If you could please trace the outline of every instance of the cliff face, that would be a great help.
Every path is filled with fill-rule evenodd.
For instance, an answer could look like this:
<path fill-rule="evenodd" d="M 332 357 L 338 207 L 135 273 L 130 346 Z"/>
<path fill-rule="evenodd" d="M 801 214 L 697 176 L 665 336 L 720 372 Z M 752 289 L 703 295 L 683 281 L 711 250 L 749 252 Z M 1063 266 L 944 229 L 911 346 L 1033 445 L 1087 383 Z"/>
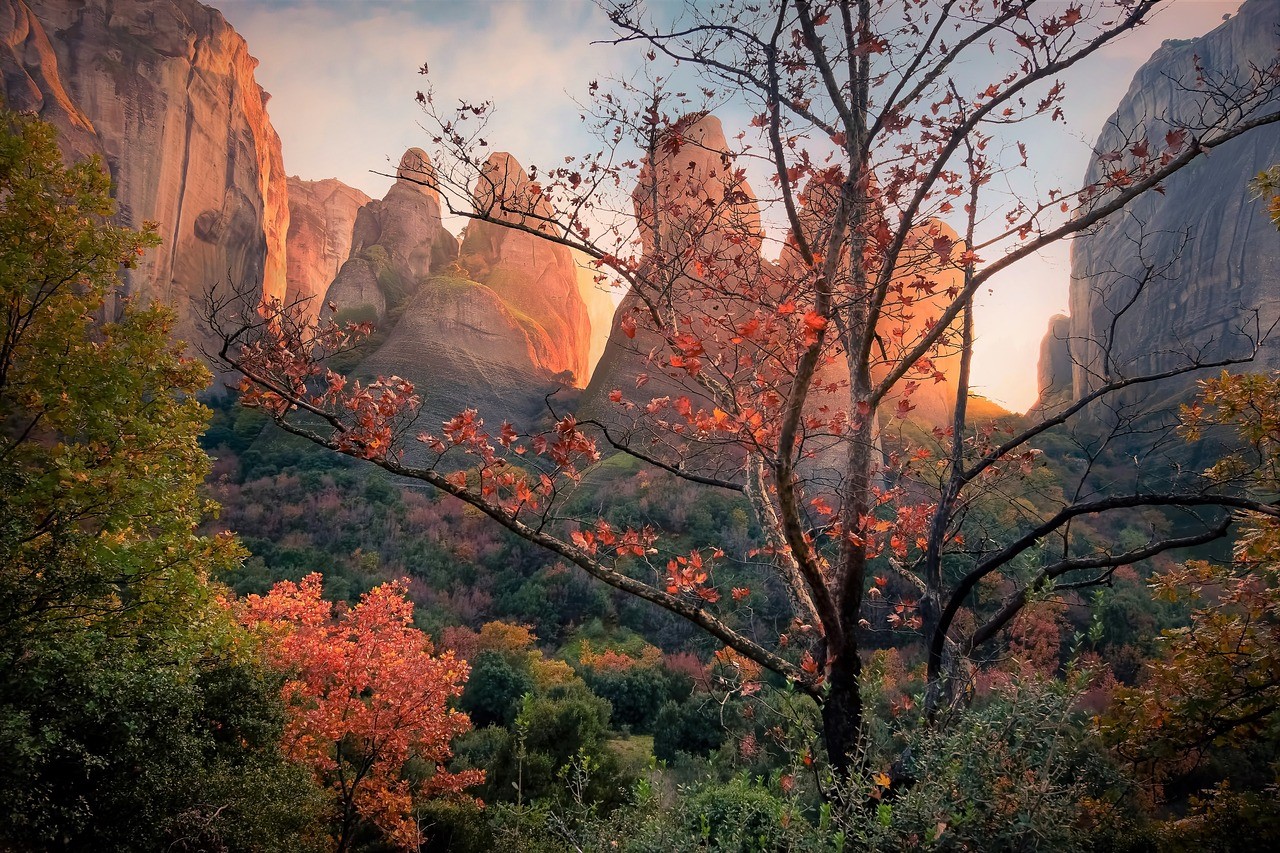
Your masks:
<path fill-rule="evenodd" d="M 359 190 L 350 187 L 335 179 L 307 181 L 290 175 L 288 181 L 289 227 L 287 237 L 287 303 L 307 298 L 306 308 L 309 318 L 314 320 L 319 313 L 325 292 L 349 256 L 356 216 L 360 208 L 370 202 L 369 197 Z"/>
<path fill-rule="evenodd" d="M 616 307 L 612 294 L 612 289 L 608 283 L 596 281 L 597 269 L 587 257 L 575 254 L 574 258 L 577 288 L 580 297 L 586 308 L 590 332 L 589 345 L 587 351 L 587 372 L 582 379 L 587 380 L 593 375 L 608 342 Z"/>
<path fill-rule="evenodd" d="M 102 153 L 93 124 L 72 100 L 63 83 L 55 50 L 41 22 L 22 0 L 0 0 L 0 69 L 7 103 L 13 109 L 36 112 L 59 128 L 63 149 L 73 161 Z"/>
<path fill-rule="evenodd" d="M 1050 319 L 1047 333 L 1041 344 L 1038 368 L 1038 399 L 1034 410 L 1042 410 L 1051 412 L 1074 399 L 1073 382 L 1073 365 L 1070 346 L 1071 318 L 1062 314 L 1057 314 Z"/>
<path fill-rule="evenodd" d="M 781 304 L 781 288 L 794 286 L 801 262 L 793 248 L 785 246 L 776 264 L 761 257 L 760 214 L 755 194 L 735 168 L 721 123 L 715 116 L 696 114 L 676 123 L 670 132 L 677 142 L 664 146 L 655 164 L 646 164 L 633 197 L 647 254 L 652 255 L 659 235 L 667 258 L 692 246 L 699 257 L 709 259 L 701 274 L 679 276 L 669 284 L 673 309 L 692 328 L 709 319 L 703 341 L 707 362 L 717 358 L 717 341 L 733 334 L 717 334 L 726 315 L 737 325 L 751 319 L 760 306 L 760 287 L 770 289 Z M 615 388 L 630 402 L 642 405 L 662 396 L 688 396 L 695 406 L 708 408 L 714 405 L 697 384 L 682 377 L 666 376 L 650 353 L 667 351 L 667 342 L 639 321 L 625 334 L 620 325 L 628 317 L 642 316 L 639 296 L 629 293 L 620 306 L 607 346 L 583 400 L 586 415 L 609 422 L 622 418 L 606 397 Z M 888 300 L 879 327 L 890 360 L 911 348 L 930 327 L 947 303 L 946 291 L 963 278 L 958 270 L 938 270 L 926 248 L 937 235 L 956 243 L 958 235 L 938 222 L 921 227 L 919 245 L 904 252 L 904 268 L 911 269 L 897 282 L 904 296 Z M 952 346 L 935 357 L 934 366 L 950 382 L 918 381 L 911 397 L 911 419 L 932 425 L 945 423 L 954 409 L 955 377 L 960 363 Z M 848 411 L 848 368 L 842 354 L 821 364 L 805 409 L 817 418 L 836 410 Z M 826 221 L 824 204 L 832 201 L 829 190 L 801 193 L 801 218 L 817 228 Z M 923 294 L 912 286 L 917 273 L 926 273 L 935 286 L 934 296 Z M 886 376 L 890 366 L 881 363 L 873 368 L 873 380 Z M 736 356 L 726 349 L 730 359 L 716 369 L 730 372 Z M 898 394 L 890 394 L 884 411 L 895 411 Z M 733 382 L 753 381 L 747 369 Z M 646 377 L 641 388 L 636 385 L 641 373 Z"/>
<path fill-rule="evenodd" d="M 3 67 L 6 93 L 15 106 L 35 110 L 60 128 L 69 154 L 102 153 L 115 183 L 119 221 L 132 226 L 157 221 L 164 246 L 147 254 L 127 279 L 130 293 L 175 304 L 180 314 L 178 334 L 189 339 L 197 332 L 190 299 L 228 278 L 260 288 L 266 297 L 286 297 L 286 237 L 289 215 L 279 139 L 267 118 L 265 94 L 254 80 L 255 58 L 220 13 L 193 0 L 0 0 L 5 35 Z"/>
<path fill-rule="evenodd" d="M 699 276 L 677 275 L 668 283 L 673 311 L 691 326 L 707 318 L 742 315 L 753 310 L 749 295 L 737 305 L 733 296 L 740 287 L 745 295 L 772 276 L 768 262 L 761 258 L 760 210 L 751 187 L 735 173 L 721 121 L 712 115 L 693 114 L 674 124 L 655 162 L 645 164 L 632 196 L 645 255 L 652 257 L 660 237 L 665 252 L 675 257 L 686 251 L 716 261 Z M 621 325 L 640 315 L 643 303 L 637 294 L 629 291 L 619 304 L 605 348 L 584 395 L 585 415 L 612 422 L 618 410 L 607 398 L 613 389 L 621 390 L 627 399 L 641 404 L 663 396 L 687 396 L 698 406 L 713 408 L 716 402 L 703 396 L 698 385 L 686 376 L 666 376 L 650 354 L 667 350 L 666 340 L 641 321 L 625 333 Z M 636 385 L 639 376 L 646 377 L 641 388 Z"/>
<path fill-rule="evenodd" d="M 1280 295 L 1275 288 L 1280 267 L 1280 243 L 1262 205 L 1250 200 L 1246 184 L 1256 173 L 1280 161 L 1280 129 L 1268 125 L 1215 150 L 1165 183 L 1165 195 L 1149 194 L 1131 207 L 1131 215 L 1117 216 L 1073 244 L 1069 321 L 1055 323 L 1042 351 L 1040 375 L 1049 392 L 1065 385 L 1068 399 L 1077 399 L 1098 387 L 1107 375 L 1134 375 L 1188 365 L 1188 353 L 1198 351 L 1206 358 L 1247 353 L 1253 328 L 1249 311 L 1259 309 L 1264 331 L 1280 314 Z M 1280 2 L 1248 0 L 1234 17 L 1203 37 L 1189 42 L 1166 42 L 1137 73 L 1130 89 L 1100 135 L 1095 151 L 1115 150 L 1137 136 L 1161 140 L 1170 121 L 1194 124 L 1202 99 L 1196 95 L 1194 59 L 1197 55 L 1209 78 L 1272 63 L 1280 46 Z M 1148 407 L 1166 406 L 1188 390 L 1196 375 L 1165 383 L 1162 388 L 1127 391 L 1124 402 L 1144 401 Z M 1280 366 L 1280 348 L 1266 346 L 1253 370 Z M 1086 184 L 1098 179 L 1101 167 L 1095 163 L 1086 176 Z"/>
<path fill-rule="evenodd" d="M 421 149 L 411 148 L 402 156 L 396 180 L 383 199 L 364 204 L 356 213 L 350 241 L 350 254 L 327 290 L 326 301 L 336 304 L 340 310 L 367 314 L 380 323 L 387 319 L 388 312 L 401 308 L 435 267 L 447 262 L 457 255 L 456 241 L 441 225 L 441 208 L 437 192 L 414 181 L 414 175 L 430 168 L 427 156 Z"/>

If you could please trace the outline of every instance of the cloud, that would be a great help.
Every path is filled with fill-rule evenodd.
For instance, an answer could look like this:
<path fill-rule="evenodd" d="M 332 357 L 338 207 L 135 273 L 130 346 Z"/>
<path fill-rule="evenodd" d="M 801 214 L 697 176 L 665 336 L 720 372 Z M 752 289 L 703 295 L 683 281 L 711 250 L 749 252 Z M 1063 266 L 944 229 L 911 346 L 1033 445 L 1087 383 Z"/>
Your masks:
<path fill-rule="evenodd" d="M 617 71 L 622 58 L 611 48 L 589 44 L 590 37 L 609 34 L 603 15 L 590 3 L 537 4 L 505 2 L 453 4 L 262 2 L 224 0 L 219 6 L 259 58 L 258 80 L 273 96 L 268 109 L 283 143 L 287 171 L 308 178 L 336 177 L 379 198 L 391 181 L 371 172 L 388 171 L 406 147 L 423 144 L 426 135 L 414 95 L 430 82 L 441 101 L 490 99 L 496 103 L 490 133 L 494 146 L 511 151 L 523 162 L 548 162 L 583 145 L 576 106 L 563 92 L 584 90 L 588 79 Z M 429 80 L 416 73 L 425 63 L 431 70 Z"/>

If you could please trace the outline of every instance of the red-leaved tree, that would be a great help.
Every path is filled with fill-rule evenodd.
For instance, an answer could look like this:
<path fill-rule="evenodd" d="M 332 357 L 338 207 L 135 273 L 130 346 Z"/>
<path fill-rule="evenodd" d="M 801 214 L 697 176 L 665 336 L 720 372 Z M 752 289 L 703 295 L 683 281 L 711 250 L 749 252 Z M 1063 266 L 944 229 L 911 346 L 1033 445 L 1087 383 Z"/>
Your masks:
<path fill-rule="evenodd" d="M 413 814 L 413 802 L 430 797 L 456 794 L 483 781 L 483 771 L 448 772 L 443 765 L 451 755 L 451 740 L 470 729 L 470 718 L 450 707 L 450 700 L 461 695 L 469 667 L 449 652 L 436 656 L 427 637 L 412 625 L 412 608 L 401 582 L 384 584 L 365 594 L 359 603 L 345 610 L 321 598 L 321 575 L 310 574 L 299 583 L 279 582 L 266 596 L 250 595 L 242 604 L 241 621 L 263 633 L 268 661 L 289 675 L 282 689 L 288 712 L 283 747 L 289 758 L 311 769 L 319 783 L 336 793 L 336 850 L 347 851 L 362 820 L 376 825 L 390 842 L 405 850 L 415 850 L 424 842 Z M 425 778 L 409 779 L 410 761 L 427 768 Z"/>
<path fill-rule="evenodd" d="M 1162 0 L 773 0 L 756 4 L 688 4 L 681 23 L 664 30 L 631 1 L 605 4 L 622 42 L 639 42 L 648 53 L 648 85 L 591 86 L 583 118 L 604 140 L 600 150 L 512 180 L 489 155 L 488 103 L 443 110 L 428 91 L 419 98 L 434 127 L 435 166 L 420 175 L 457 213 L 527 231 L 584 253 L 604 278 L 626 287 L 606 361 L 632 369 L 594 380 L 580 412 L 557 412 L 551 428 L 491 422 L 469 409 L 441 423 L 420 423 L 423 390 L 396 376 L 360 384 L 329 370 L 325 360 L 363 330 L 328 324 L 309 329 L 287 305 L 242 310 L 211 296 L 207 314 L 224 344 L 216 357 L 242 375 L 243 402 L 263 409 L 286 431 L 451 494 L 599 580 L 688 620 L 727 646 L 736 658 L 778 674 L 821 705 L 820 737 L 837 778 L 854 772 L 864 718 L 860 673 L 867 645 L 913 630 L 927 647 L 930 713 L 963 696 L 956 688 L 1030 601 L 1102 583 L 1121 565 L 1228 535 L 1234 507 L 1277 516 L 1278 507 L 1238 495 L 1229 483 L 1104 473 L 1095 462 L 1121 439 L 1159 445 L 1162 435 L 1118 406 L 1063 474 L 1067 485 L 1020 501 L 1005 496 L 1042 463 L 1035 441 L 1106 406 L 1108 400 L 1202 368 L 1249 361 L 1264 338 L 1252 313 L 1243 312 L 1234 351 L 1188 348 L 1156 371 L 1122 359 L 1112 345 L 1129 320 L 1122 299 L 1106 337 L 1074 348 L 1091 380 L 1081 396 L 1007 427 L 977 416 L 970 389 L 975 295 L 1036 252 L 1100 225 L 1214 150 L 1279 118 L 1275 62 L 1209 73 L 1193 64 L 1176 84 L 1197 106 L 1185 118 L 1141 116 L 1119 148 L 1094 152 L 1097 178 L 1078 190 L 1045 190 L 1029 179 L 1034 153 L 1016 135 L 1022 122 L 1065 123 L 1063 76 L 1142 23 Z M 742 496 L 763 535 L 750 554 L 714 541 L 688 552 L 651 527 L 618 529 L 599 517 L 572 517 L 565 500 L 603 451 L 628 454 L 656 473 Z M 731 558 L 789 597 L 794 619 L 781 630 L 753 618 L 749 587 L 720 589 L 716 569 Z M 1182 531 L 1136 545 L 1080 535 L 1081 524 L 1110 525 L 1153 506 L 1179 512 Z M 706 109 L 724 100 L 748 107 L 755 118 L 739 137 L 723 138 Z M 651 76 L 664 58 L 698 73 L 698 80 Z M 1158 288 L 1160 267 L 1154 262 L 1135 288 Z M 998 526 L 979 519 L 995 504 L 1006 514 Z M 747 186 L 748 168 L 768 174 L 763 186 Z M 909 428 L 928 403 L 933 422 Z"/>

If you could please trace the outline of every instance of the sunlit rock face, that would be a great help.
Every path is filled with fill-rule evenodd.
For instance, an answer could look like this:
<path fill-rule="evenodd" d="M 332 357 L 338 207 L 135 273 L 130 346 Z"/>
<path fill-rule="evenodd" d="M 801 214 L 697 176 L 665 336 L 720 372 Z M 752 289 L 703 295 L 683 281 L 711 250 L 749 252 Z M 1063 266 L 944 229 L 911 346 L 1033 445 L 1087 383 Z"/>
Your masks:
<path fill-rule="evenodd" d="M 518 228 L 478 220 L 468 224 L 458 260 L 472 279 L 490 288 L 516 315 L 531 321 L 532 325 L 546 334 L 550 348 L 539 356 L 539 366 L 555 374 L 567 372 L 573 375 L 573 384 L 586 384 L 592 335 L 587 307 L 579 290 L 577 265 L 569 248 Z M 491 209 L 499 220 L 558 237 L 554 227 L 539 220 L 503 210 L 502 198 L 518 199 L 529 190 L 530 178 L 510 154 L 498 153 L 489 158 L 473 192 L 481 209 Z M 544 199 L 534 204 L 534 212 L 548 218 L 552 211 Z"/>
<path fill-rule="evenodd" d="M 68 155 L 102 154 L 114 182 L 120 223 L 137 227 L 150 220 L 158 223 L 163 246 L 146 254 L 127 280 L 129 294 L 172 303 L 179 313 L 178 334 L 191 341 L 198 333 L 196 300 L 207 289 L 228 281 L 277 299 L 286 297 L 286 238 L 290 215 L 279 139 L 267 116 L 267 96 L 254 80 L 255 61 L 246 45 L 219 12 L 194 0 L 0 0 L 0 54 L 6 98 L 13 107 L 35 111 L 59 128 Z"/>
<path fill-rule="evenodd" d="M 495 154 L 485 166 L 474 192 L 479 204 L 512 225 L 471 221 L 461 245 L 442 225 L 440 198 L 431 185 L 431 165 L 423 151 L 413 148 L 403 156 L 396 181 L 383 199 L 365 204 L 355 217 L 350 254 L 325 295 L 340 317 L 374 320 L 377 329 L 371 354 L 360 363 L 359 372 L 371 375 L 398 375 L 413 381 L 423 395 L 428 413 L 444 417 L 474 406 L 489 420 L 502 417 L 536 418 L 544 414 L 543 396 L 560 388 L 568 392 L 585 379 L 590 369 L 591 323 L 579 280 L 579 269 L 569 249 L 520 228 L 522 217 L 501 212 L 503 198 L 513 207 L 528 198 L 529 178 L 509 154 Z M 547 225 L 533 230 L 549 233 Z"/>
<path fill-rule="evenodd" d="M 689 248 L 706 263 L 661 283 L 669 289 L 672 308 L 689 329 L 707 328 L 702 341 L 708 362 L 717 359 L 717 340 L 730 336 L 719 321 L 705 323 L 712 318 L 728 317 L 738 324 L 754 317 L 762 301 L 785 302 L 781 289 L 803 278 L 803 263 L 793 246 L 784 246 L 776 264 L 762 257 L 761 218 L 755 194 L 735 166 L 722 125 L 714 116 L 696 113 L 676 123 L 669 132 L 677 141 L 661 146 L 653 164 L 646 163 L 633 197 L 647 259 L 652 261 L 660 243 L 664 259 Z M 694 406 L 710 409 L 718 404 L 697 383 L 664 369 L 653 353 L 666 353 L 667 341 L 646 327 L 640 296 L 631 292 L 622 302 L 603 356 L 583 399 L 586 414 L 624 427 L 635 418 L 623 415 L 608 397 L 617 390 L 625 401 L 640 404 L 665 396 L 688 396 Z M 889 299 L 877 328 L 884 343 L 872 379 L 884 379 L 897 356 L 910 350 L 932 326 L 950 300 L 946 292 L 962 281 L 961 271 L 943 268 L 929 249 L 936 235 L 956 245 L 958 235 L 939 222 L 922 226 L 902 257 L 901 294 Z M 954 340 L 934 354 L 935 377 L 913 383 L 906 418 L 931 425 L 948 423 L 954 408 L 959 360 Z M 821 364 L 806 403 L 806 415 L 820 419 L 850 408 L 847 364 L 841 351 L 832 350 L 830 359 Z M 822 209 L 835 195 L 806 189 L 800 196 L 800 218 L 816 230 L 829 219 Z M 888 397 L 883 410 L 887 415 L 897 412 L 901 391 Z M 931 295 L 912 286 L 918 274 L 931 282 Z M 984 400 L 979 406 L 982 417 L 996 413 Z M 716 378 L 733 369 L 717 361 Z M 740 383 L 750 381 L 744 374 L 733 381 Z"/>
<path fill-rule="evenodd" d="M 307 317 L 313 321 L 319 313 L 326 291 L 349 256 L 357 211 L 371 201 L 367 195 L 335 179 L 310 181 L 291 176 L 288 178 L 289 228 L 287 238 L 287 305 L 299 302 L 304 305 Z"/>
<path fill-rule="evenodd" d="M 1273 125 L 1255 130 L 1200 159 L 1165 183 L 1165 194 L 1149 193 L 1131 207 L 1131 215 L 1119 215 L 1073 243 L 1069 324 L 1054 324 L 1042 353 L 1041 377 L 1053 377 L 1048 390 L 1055 392 L 1065 383 L 1063 358 L 1071 359 L 1069 397 L 1077 400 L 1111 378 L 1169 370 L 1186 364 L 1189 353 L 1209 358 L 1244 354 L 1258 325 L 1265 331 L 1280 314 L 1280 239 L 1267 218 L 1265 206 L 1251 199 L 1247 184 L 1256 173 L 1280 162 L 1280 127 Z M 1129 90 L 1101 133 L 1095 151 L 1111 151 L 1142 135 L 1162 145 L 1169 121 L 1194 123 L 1200 108 L 1194 59 L 1197 55 L 1208 79 L 1273 62 L 1280 47 L 1280 4 L 1269 0 L 1247 0 L 1237 14 L 1201 39 L 1163 44 L 1136 74 Z M 1159 410 L 1186 394 L 1200 374 L 1160 384 L 1133 388 L 1120 395 L 1122 402 Z M 1250 370 L 1280 367 L 1280 349 L 1272 339 Z M 1086 184 L 1098 179 L 1102 167 L 1095 162 L 1085 177 Z M 1148 268 L 1156 271 L 1137 294 Z M 1260 324 L 1253 323 L 1252 310 L 1260 311 Z M 1069 352 L 1056 342 L 1070 340 Z"/>
<path fill-rule="evenodd" d="M 653 164 L 646 162 L 632 195 L 645 259 L 654 258 L 660 244 L 664 258 L 690 254 L 707 259 L 700 273 L 681 266 L 655 275 L 680 323 L 695 329 L 723 315 L 733 316 L 750 311 L 758 297 L 753 291 L 768 273 L 769 264 L 761 258 L 762 239 L 758 204 L 750 186 L 736 174 L 721 122 L 710 114 L 694 113 L 673 125 Z M 668 377 L 652 354 L 666 352 L 667 343 L 640 317 L 645 305 L 638 294 L 630 291 L 621 301 L 602 355 L 584 395 L 584 413 L 609 421 L 616 408 L 607 398 L 613 390 L 621 390 L 626 398 L 641 403 L 662 396 L 689 396 L 696 407 L 711 408 L 717 404 L 693 381 L 675 371 Z"/>
<path fill-rule="evenodd" d="M 586 309 L 590 333 L 589 344 L 587 350 L 587 370 L 582 380 L 589 380 L 600 360 L 607 344 L 616 308 L 614 297 L 615 290 L 607 276 L 600 275 L 593 262 L 584 255 L 574 255 L 577 289 Z"/>

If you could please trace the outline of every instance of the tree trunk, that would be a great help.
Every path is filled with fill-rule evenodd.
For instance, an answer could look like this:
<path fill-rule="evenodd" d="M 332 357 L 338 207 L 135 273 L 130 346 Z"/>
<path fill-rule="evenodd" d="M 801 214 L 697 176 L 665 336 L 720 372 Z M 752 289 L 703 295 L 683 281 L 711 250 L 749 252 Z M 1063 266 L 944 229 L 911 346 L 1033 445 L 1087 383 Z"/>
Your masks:
<path fill-rule="evenodd" d="M 943 638 L 941 652 L 937 653 L 931 648 L 928 667 L 928 680 L 925 696 L 925 711 L 927 719 L 931 725 L 936 719 L 940 711 L 954 706 L 966 698 L 968 685 L 971 674 L 967 661 L 956 644 Z"/>
<path fill-rule="evenodd" d="M 822 708 L 822 726 L 824 742 L 830 764 L 839 781 L 847 780 L 856 768 L 861 749 L 863 709 L 860 688 L 860 660 L 853 644 L 846 644 L 835 666 L 830 669 L 827 698 Z"/>

